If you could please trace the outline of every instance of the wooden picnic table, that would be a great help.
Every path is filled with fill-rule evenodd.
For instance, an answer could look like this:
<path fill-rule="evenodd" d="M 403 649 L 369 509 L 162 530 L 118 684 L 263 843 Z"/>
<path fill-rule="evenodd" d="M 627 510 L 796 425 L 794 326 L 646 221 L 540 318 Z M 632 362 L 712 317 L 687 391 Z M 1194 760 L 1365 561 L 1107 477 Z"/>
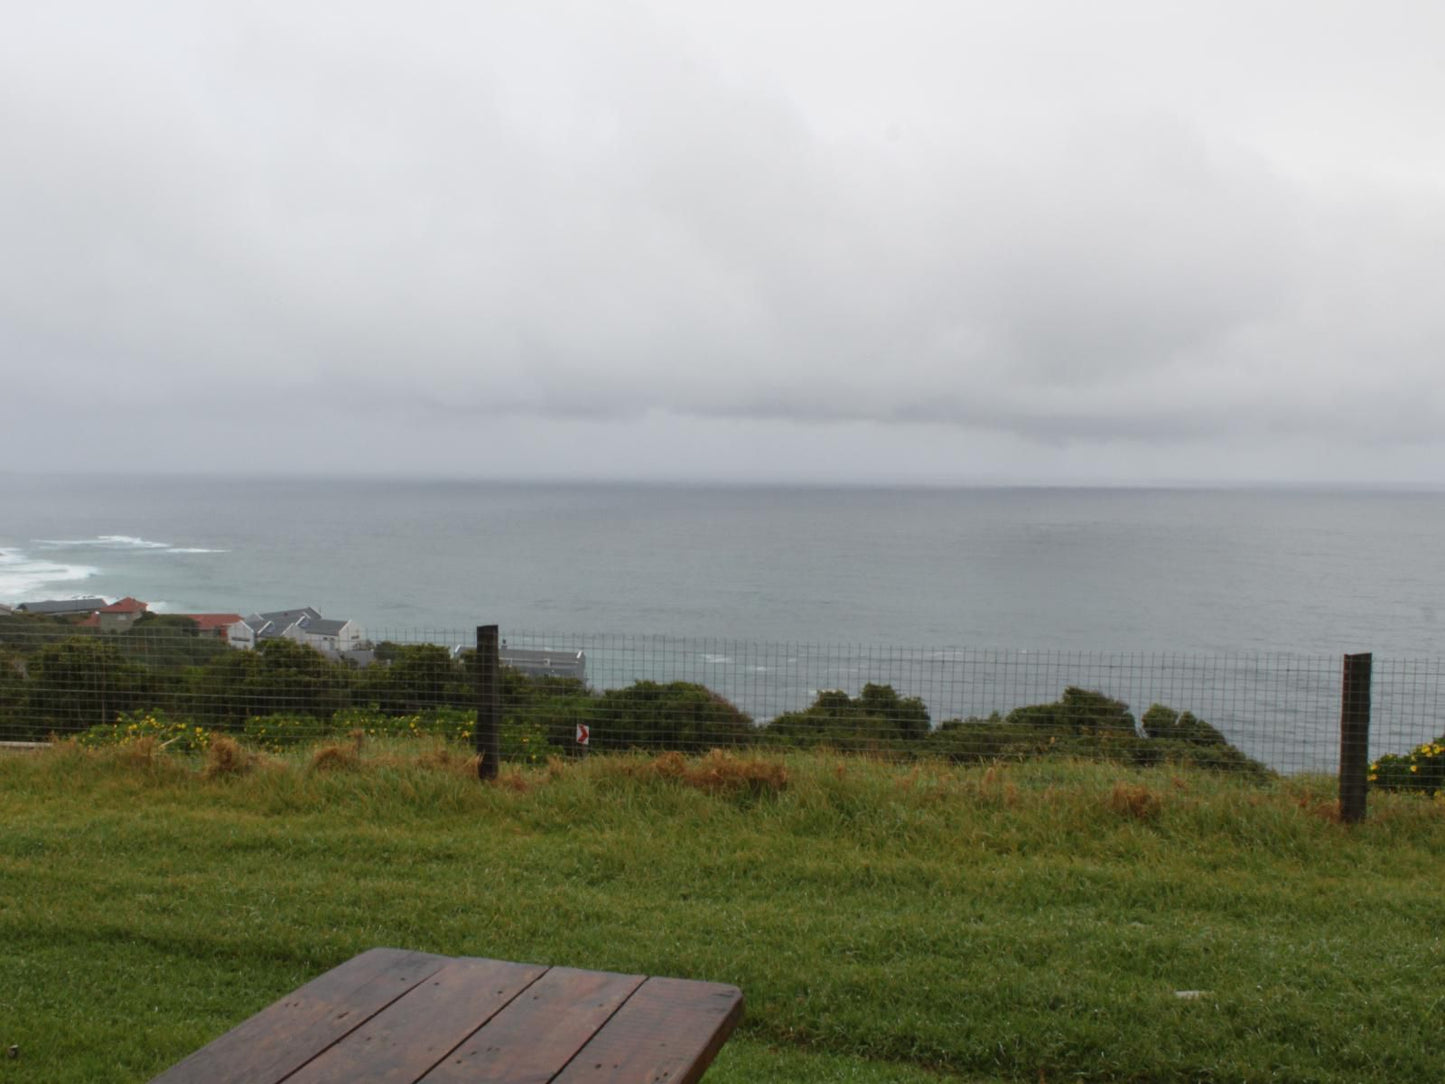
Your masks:
<path fill-rule="evenodd" d="M 699 1080 L 741 1017 L 744 997 L 735 986 L 376 948 L 351 959 L 269 1006 L 154 1079 L 154 1084 L 318 1084 L 323 1081 L 443 1084 L 462 1081 L 685 1084 Z"/>

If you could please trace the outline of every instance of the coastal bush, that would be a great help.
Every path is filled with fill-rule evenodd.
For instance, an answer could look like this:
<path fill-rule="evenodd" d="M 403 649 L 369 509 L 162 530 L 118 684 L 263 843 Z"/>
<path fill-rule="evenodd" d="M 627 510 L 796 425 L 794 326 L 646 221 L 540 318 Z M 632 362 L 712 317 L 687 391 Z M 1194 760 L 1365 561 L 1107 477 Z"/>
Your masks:
<path fill-rule="evenodd" d="M 1097 692 L 1069 686 L 1057 702 L 1020 707 L 1003 717 L 997 712 L 984 719 L 946 720 L 929 736 L 925 749 L 956 763 L 1018 761 L 1054 757 L 1075 757 L 1139 767 L 1175 765 L 1235 773 L 1262 780 L 1273 775 L 1268 768 L 1229 743 L 1220 731 L 1187 711 L 1180 712 L 1163 705 L 1153 704 L 1143 715 L 1138 729 L 1126 704 Z"/>
<path fill-rule="evenodd" d="M 864 686 L 858 697 L 851 697 L 841 689 L 820 691 L 813 704 L 802 711 L 782 714 L 760 729 L 762 739 L 769 744 L 805 747 L 825 745 L 847 752 L 894 752 L 915 749 L 930 733 L 931 720 L 927 709 L 919 697 L 902 698 L 891 685 L 869 684 Z"/>
<path fill-rule="evenodd" d="M 429 644 L 394 645 L 384 643 L 377 653 L 379 663 L 362 669 L 357 680 L 353 698 L 363 703 L 374 704 L 384 711 L 404 714 L 432 708 L 469 705 L 475 701 L 474 686 L 469 686 L 463 668 L 446 647 Z"/>
<path fill-rule="evenodd" d="M 281 638 L 264 641 L 255 652 L 262 660 L 262 677 L 266 686 L 266 702 L 277 711 L 302 713 L 317 716 L 329 716 L 347 705 L 348 670 L 344 667 L 333 663 L 312 647 Z"/>
<path fill-rule="evenodd" d="M 1160 704 L 1154 704 L 1141 716 L 1141 725 L 1146 736 L 1151 738 L 1177 740 L 1200 746 L 1224 746 L 1228 744 L 1223 734 L 1208 723 L 1198 718 L 1188 711 L 1179 712 Z"/>
<path fill-rule="evenodd" d="M 929 736 L 925 744 L 926 751 L 957 763 L 977 763 L 1001 761 L 1022 761 L 1050 755 L 1056 751 L 1059 736 L 1006 721 L 996 712 L 986 718 L 953 719 L 944 721 Z"/>
<path fill-rule="evenodd" d="M 23 656 L 0 643 L 0 740 L 22 740 L 28 736 L 23 718 L 26 695 Z"/>
<path fill-rule="evenodd" d="M 1136 733 L 1136 723 L 1126 704 L 1095 691 L 1068 685 L 1057 702 L 1022 707 L 1010 712 L 1005 721 L 1010 724 L 1057 735 L 1083 735 L 1096 737 L 1131 736 Z"/>
<path fill-rule="evenodd" d="M 181 634 L 204 650 L 179 666 L 173 657 L 140 649 L 164 630 L 176 637 L 177 621 L 157 617 L 119 635 L 76 634 L 26 650 L 0 645 L 0 734 L 9 739 L 40 739 L 51 733 L 89 732 L 90 742 L 124 734 L 113 727 L 118 717 L 143 713 L 233 735 L 253 747 L 278 750 L 359 731 L 370 737 L 423 737 L 464 745 L 472 740 L 478 672 L 475 651 L 452 654 L 436 644 L 379 645 L 378 664 L 357 670 L 292 640 L 268 640 L 256 651 L 234 651 L 207 637 Z M 641 681 L 599 694 L 577 679 L 529 675 L 505 666 L 501 669 L 502 759 L 517 764 L 537 763 L 551 752 L 577 753 L 577 725 L 588 725 L 594 750 L 696 751 L 759 744 L 785 748 L 831 747 L 841 752 L 903 756 L 936 755 L 961 764 L 1074 756 L 1140 767 L 1175 763 L 1265 777 L 1269 770 L 1230 744 L 1217 729 L 1191 713 L 1155 704 L 1136 722 L 1127 705 L 1100 692 L 1069 685 L 1058 699 L 980 718 L 947 720 L 933 730 L 928 707 L 917 697 L 903 697 L 890 685 L 866 684 L 857 696 L 826 689 L 804 710 L 786 713 L 760 727 L 728 700 L 697 683 Z M 1384 758 L 1370 771 L 1378 786 L 1432 792 L 1445 787 L 1438 762 L 1423 747 L 1405 758 Z"/>
<path fill-rule="evenodd" d="M 151 706 L 157 698 L 157 683 L 151 670 L 124 657 L 113 642 L 95 637 L 76 636 L 43 646 L 26 660 L 25 701 L 23 716 L 28 737 L 42 738 L 49 733 L 73 733 L 114 721 L 119 714 Z"/>
<path fill-rule="evenodd" d="M 642 749 L 656 751 L 690 751 L 746 745 L 756 737 L 751 719 L 727 700 L 703 686 L 686 682 L 659 683 L 643 680 L 623 688 L 608 690 L 590 702 L 587 720 L 576 719 L 569 728 L 565 717 L 554 717 L 548 732 L 552 745 L 575 748 L 575 721 L 586 721 L 591 729 L 590 747 L 600 750 Z"/>
<path fill-rule="evenodd" d="M 216 636 L 202 636 L 196 622 L 188 616 L 147 612 L 141 615 L 132 626 L 114 638 L 117 645 L 126 656 L 153 668 L 172 669 L 202 665 L 233 650 Z"/>
<path fill-rule="evenodd" d="M 265 640 L 256 651 L 240 651 L 228 648 L 203 666 L 187 671 L 179 699 L 193 716 L 213 726 L 240 730 L 248 717 L 261 714 L 305 715 L 323 719 L 350 705 L 351 672 L 347 666 L 334 663 L 310 646 L 283 639 Z"/>
<path fill-rule="evenodd" d="M 1378 789 L 1414 792 L 1432 796 L 1445 792 L 1445 734 L 1434 741 L 1423 743 L 1406 754 L 1388 754 L 1380 757 L 1369 766 L 1368 781 Z"/>

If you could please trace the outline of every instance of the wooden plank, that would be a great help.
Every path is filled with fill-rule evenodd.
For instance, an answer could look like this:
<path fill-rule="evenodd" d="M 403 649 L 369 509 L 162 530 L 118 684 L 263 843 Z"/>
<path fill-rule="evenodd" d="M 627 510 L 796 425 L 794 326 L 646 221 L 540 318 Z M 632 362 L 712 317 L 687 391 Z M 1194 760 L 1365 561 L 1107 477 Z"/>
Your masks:
<path fill-rule="evenodd" d="M 287 1084 L 345 1084 L 363 1079 L 371 1084 L 413 1084 L 548 970 L 543 966 L 462 957 L 452 961 L 285 1080 Z"/>
<path fill-rule="evenodd" d="M 743 1009 L 743 994 L 734 986 L 664 978 L 649 978 L 555 1079 L 558 1084 L 691 1084 L 699 1080 L 741 1018 Z"/>
<path fill-rule="evenodd" d="M 426 1084 L 491 1081 L 513 1084 L 546 1084 L 593 1036 L 644 981 L 644 976 L 585 971 L 561 967 L 552 969 L 491 1020 L 423 1078 Z"/>
<path fill-rule="evenodd" d="M 153 1084 L 270 1084 L 281 1080 L 440 969 L 448 960 L 444 956 L 382 948 L 364 953 L 326 973 L 258 1013 L 154 1079 Z"/>

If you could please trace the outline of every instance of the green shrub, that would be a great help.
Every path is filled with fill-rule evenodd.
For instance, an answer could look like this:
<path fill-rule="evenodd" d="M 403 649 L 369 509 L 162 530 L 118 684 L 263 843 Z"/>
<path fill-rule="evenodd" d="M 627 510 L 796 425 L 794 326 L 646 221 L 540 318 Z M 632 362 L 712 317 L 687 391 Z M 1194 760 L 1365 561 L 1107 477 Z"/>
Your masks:
<path fill-rule="evenodd" d="M 149 669 L 122 656 L 113 642 L 85 636 L 76 636 L 40 647 L 26 662 L 26 705 L 23 714 L 37 738 L 51 732 L 76 732 L 114 721 L 119 715 L 154 705 L 158 681 Z"/>
<path fill-rule="evenodd" d="M 1274 773 L 1229 743 L 1217 729 L 1193 715 L 1155 703 L 1142 715 L 1142 734 L 1135 726 L 1127 705 L 1097 692 L 1069 686 L 1058 702 L 1021 707 L 1002 717 L 996 712 L 986 719 L 948 720 L 929 736 L 925 749 L 958 763 L 1028 760 L 1049 757 L 1075 757 L 1139 767 L 1171 764 L 1239 774 L 1262 780 Z"/>
<path fill-rule="evenodd" d="M 1134 735 L 1137 729 L 1134 718 L 1126 704 L 1095 691 L 1069 685 L 1057 702 L 1022 707 L 1010 712 L 1006 719 L 1007 723 L 1061 735 Z"/>
<path fill-rule="evenodd" d="M 662 751 L 670 750 L 687 751 L 744 745 L 754 740 L 755 732 L 750 718 L 721 696 L 695 683 L 673 682 L 665 685 L 649 681 L 640 681 L 624 688 L 608 690 L 590 703 L 589 718 L 566 721 L 554 718 L 548 732 L 552 744 L 575 748 L 575 722 L 586 722 L 591 728 L 591 748 L 602 750 L 639 749 Z"/>
<path fill-rule="evenodd" d="M 931 720 L 925 704 L 917 697 L 902 698 L 891 686 L 868 683 L 855 699 L 839 689 L 820 691 L 813 704 L 802 711 L 782 714 L 761 729 L 761 739 L 770 744 L 807 747 L 823 745 L 850 752 L 897 752 L 913 749 L 930 735 Z"/>

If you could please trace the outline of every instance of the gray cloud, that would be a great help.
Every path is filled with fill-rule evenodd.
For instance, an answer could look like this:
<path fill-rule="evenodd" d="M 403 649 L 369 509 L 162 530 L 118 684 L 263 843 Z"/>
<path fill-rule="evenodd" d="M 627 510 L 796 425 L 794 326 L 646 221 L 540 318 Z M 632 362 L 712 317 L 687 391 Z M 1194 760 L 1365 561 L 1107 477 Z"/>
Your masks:
<path fill-rule="evenodd" d="M 61 405 L 120 432 L 112 414 L 195 441 L 198 469 L 232 465 L 202 433 L 287 437 L 288 457 L 266 458 L 276 439 L 256 440 L 256 468 L 322 463 L 345 434 L 391 432 L 399 470 L 457 461 L 475 430 L 504 431 L 561 471 L 580 439 L 629 448 L 615 469 L 768 476 L 768 460 L 740 462 L 741 440 L 769 449 L 780 476 L 977 477 L 1003 457 L 1028 476 L 1352 476 L 1355 469 L 1435 480 L 1444 411 L 1445 158 L 1433 133 L 1445 86 L 1426 42 L 1445 28 L 1432 4 L 1321 4 L 1306 23 L 1291 5 L 1218 5 L 1205 12 L 1117 0 L 1107 4 L 824 6 L 503 4 L 307 5 L 53 4 L 24 11 L 0 46 L 0 348 L 12 419 L 0 446 L 12 463 L 34 444 L 29 420 Z M 104 455 L 62 449 L 63 466 L 153 465 L 151 452 L 110 444 Z M 1363 466 L 1318 450 L 1357 447 Z"/>

